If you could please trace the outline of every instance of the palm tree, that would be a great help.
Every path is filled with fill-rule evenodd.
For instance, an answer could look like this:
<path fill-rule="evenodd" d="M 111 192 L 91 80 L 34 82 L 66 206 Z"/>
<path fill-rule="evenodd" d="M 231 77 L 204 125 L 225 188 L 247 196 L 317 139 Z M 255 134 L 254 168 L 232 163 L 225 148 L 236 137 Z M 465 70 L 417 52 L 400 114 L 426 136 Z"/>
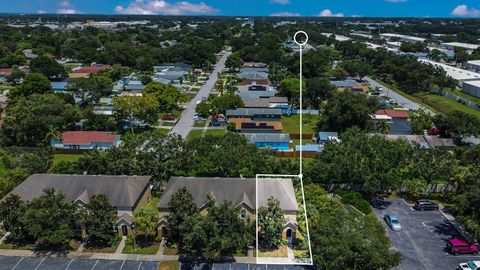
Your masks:
<path fill-rule="evenodd" d="M 224 82 L 223 80 L 219 80 L 219 82 L 218 80 L 215 87 L 216 91 L 220 92 L 221 95 L 223 95 L 224 89 Z"/>
<path fill-rule="evenodd" d="M 52 139 L 54 140 L 59 139 L 62 137 L 62 133 L 56 128 L 52 126 L 49 126 L 47 133 L 45 134 L 44 141 L 45 144 L 49 144 L 49 143 Z"/>
<path fill-rule="evenodd" d="M 390 131 L 390 127 L 389 123 L 385 120 L 381 120 L 376 123 L 376 127 L 377 131 L 378 131 L 383 134 L 388 134 Z"/>

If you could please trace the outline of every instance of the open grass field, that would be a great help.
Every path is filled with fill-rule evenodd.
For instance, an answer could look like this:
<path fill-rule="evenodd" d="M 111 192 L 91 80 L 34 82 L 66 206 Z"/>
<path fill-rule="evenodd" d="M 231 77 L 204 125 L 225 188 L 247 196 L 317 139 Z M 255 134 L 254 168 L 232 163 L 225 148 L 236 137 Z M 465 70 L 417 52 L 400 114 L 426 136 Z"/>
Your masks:
<path fill-rule="evenodd" d="M 55 154 L 53 160 L 54 164 L 55 164 L 62 161 L 73 162 L 78 160 L 83 154 Z"/>
<path fill-rule="evenodd" d="M 480 118 L 480 111 L 473 109 L 455 101 L 447 97 L 431 93 L 422 94 L 416 95 L 422 102 L 427 104 L 434 108 L 438 111 L 442 113 L 448 113 L 456 110 L 471 114 L 475 116 Z"/>
<path fill-rule="evenodd" d="M 221 136 L 226 134 L 226 130 L 224 129 L 207 129 L 205 133 L 205 135 Z M 203 131 L 204 130 L 192 130 L 187 137 L 187 140 L 189 140 L 202 137 Z"/>

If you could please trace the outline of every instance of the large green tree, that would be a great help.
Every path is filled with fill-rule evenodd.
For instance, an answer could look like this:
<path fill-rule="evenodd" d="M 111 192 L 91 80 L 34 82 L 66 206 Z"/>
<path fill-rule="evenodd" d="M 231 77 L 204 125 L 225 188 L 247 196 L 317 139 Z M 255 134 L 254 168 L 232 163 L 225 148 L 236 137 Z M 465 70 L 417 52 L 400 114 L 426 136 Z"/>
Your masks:
<path fill-rule="evenodd" d="M 114 224 L 117 218 L 117 213 L 116 209 L 110 202 L 108 198 L 105 194 L 99 194 L 91 197 L 89 203 L 85 206 L 84 213 L 84 221 L 88 236 L 89 236 L 90 244 L 94 246 L 105 246 L 111 243 L 115 239 L 115 235 L 113 229 Z"/>
<path fill-rule="evenodd" d="M 174 86 L 165 84 L 158 82 L 153 82 L 148 84 L 142 92 L 145 95 L 150 95 L 155 98 L 159 105 L 159 110 L 162 112 L 170 112 L 178 107 L 177 102 L 181 102 L 186 100 L 186 96 L 175 88 Z"/>
<path fill-rule="evenodd" d="M 191 193 L 184 187 L 173 194 L 171 199 L 168 204 L 170 211 L 167 220 L 170 227 L 172 240 L 173 241 L 179 244 L 181 248 L 185 235 L 183 235 L 181 229 L 191 225 L 192 221 L 191 219 L 198 215 L 198 209 L 194 201 Z"/>
<path fill-rule="evenodd" d="M 47 77 L 46 77 L 40 73 L 28 73 L 25 77 L 21 85 L 18 86 L 11 94 L 11 98 L 15 98 L 23 96 L 23 97 L 27 97 L 33 94 L 40 94 L 53 93 L 52 89 L 51 84 Z"/>
<path fill-rule="evenodd" d="M 259 248 L 262 250 L 269 250 L 278 248 L 282 243 L 282 238 L 283 224 L 285 223 L 284 210 L 280 206 L 280 201 L 276 198 L 271 197 L 267 199 L 267 205 L 258 208 L 257 220 L 258 226 L 258 236 Z"/>
<path fill-rule="evenodd" d="M 26 230 L 27 228 L 26 224 L 23 218 L 24 213 L 27 209 L 27 205 L 19 196 L 15 194 L 11 194 L 0 202 L 0 219 L 6 232 L 10 232 L 9 238 L 14 241 L 18 241 L 29 238 L 29 232 Z"/>

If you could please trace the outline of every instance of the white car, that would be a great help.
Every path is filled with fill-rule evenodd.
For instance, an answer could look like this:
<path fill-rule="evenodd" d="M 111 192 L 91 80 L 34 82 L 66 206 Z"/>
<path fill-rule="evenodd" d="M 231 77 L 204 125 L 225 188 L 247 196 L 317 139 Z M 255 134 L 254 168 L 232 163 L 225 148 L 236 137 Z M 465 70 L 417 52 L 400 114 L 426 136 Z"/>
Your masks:
<path fill-rule="evenodd" d="M 465 263 L 460 263 L 458 269 L 463 270 L 480 270 L 480 261 L 469 261 Z"/>

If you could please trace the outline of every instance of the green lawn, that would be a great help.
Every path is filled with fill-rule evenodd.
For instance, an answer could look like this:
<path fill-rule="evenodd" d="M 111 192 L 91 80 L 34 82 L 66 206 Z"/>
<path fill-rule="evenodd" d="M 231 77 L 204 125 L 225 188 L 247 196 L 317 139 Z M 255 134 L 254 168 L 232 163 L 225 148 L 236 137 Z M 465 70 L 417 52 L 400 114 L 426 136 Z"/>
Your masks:
<path fill-rule="evenodd" d="M 293 250 L 294 256 L 296 258 L 309 258 L 310 256 L 309 257 L 309 252 L 305 250 Z"/>
<path fill-rule="evenodd" d="M 451 90 L 449 89 L 445 89 L 445 90 L 454 94 L 458 96 L 466 99 L 478 104 L 480 104 L 480 98 L 467 94 L 462 91 L 458 89 Z"/>
<path fill-rule="evenodd" d="M 64 161 L 73 162 L 78 160 L 82 155 L 83 154 L 55 154 L 53 160 L 54 164 L 60 162 L 60 161 Z"/>
<path fill-rule="evenodd" d="M 300 115 L 294 115 L 290 116 L 287 116 L 283 117 L 282 121 L 283 129 L 283 133 L 295 133 L 299 134 L 300 132 Z M 303 123 L 303 133 L 306 134 L 315 134 L 314 128 L 315 128 L 318 117 L 317 115 L 303 115 L 302 119 Z"/>
<path fill-rule="evenodd" d="M 456 110 L 471 114 L 475 116 L 480 118 L 480 111 L 473 109 L 451 99 L 447 97 L 431 93 L 424 94 L 418 94 L 417 97 L 425 103 L 435 108 L 436 110 L 445 114 Z"/>
<path fill-rule="evenodd" d="M 172 122 L 163 121 L 162 124 L 162 126 L 169 126 L 167 127 L 171 126 L 174 126 L 175 124 L 176 123 Z"/>
<path fill-rule="evenodd" d="M 226 130 L 224 129 L 207 129 L 206 133 L 204 134 L 206 135 L 221 136 L 226 134 Z M 188 140 L 189 140 L 202 137 L 203 131 L 204 130 L 193 130 L 188 134 L 187 139 Z"/>
<path fill-rule="evenodd" d="M 164 245 L 163 255 L 178 255 L 179 253 L 179 251 L 177 249 L 175 244 L 173 244 L 173 245 L 169 247 L 165 246 Z"/>
<path fill-rule="evenodd" d="M 271 251 L 262 251 L 258 252 L 258 257 L 288 257 L 288 253 L 287 248 L 286 246 L 281 246 L 279 249 Z"/>
<path fill-rule="evenodd" d="M 152 255 L 156 254 L 158 251 L 160 246 L 160 242 L 156 241 L 153 241 L 150 245 L 142 246 L 140 241 L 137 241 L 137 245 L 135 250 L 132 244 L 134 243 L 129 240 L 127 240 L 124 248 L 122 252 L 122 253 L 127 254 L 135 254 Z"/>
<path fill-rule="evenodd" d="M 15 243 L 5 242 L 1 244 L 0 245 L 0 249 L 11 249 L 24 250 L 28 250 L 32 248 L 33 243 Z"/>
<path fill-rule="evenodd" d="M 206 123 L 205 121 L 198 121 L 194 122 L 194 127 L 204 127 Z"/>

